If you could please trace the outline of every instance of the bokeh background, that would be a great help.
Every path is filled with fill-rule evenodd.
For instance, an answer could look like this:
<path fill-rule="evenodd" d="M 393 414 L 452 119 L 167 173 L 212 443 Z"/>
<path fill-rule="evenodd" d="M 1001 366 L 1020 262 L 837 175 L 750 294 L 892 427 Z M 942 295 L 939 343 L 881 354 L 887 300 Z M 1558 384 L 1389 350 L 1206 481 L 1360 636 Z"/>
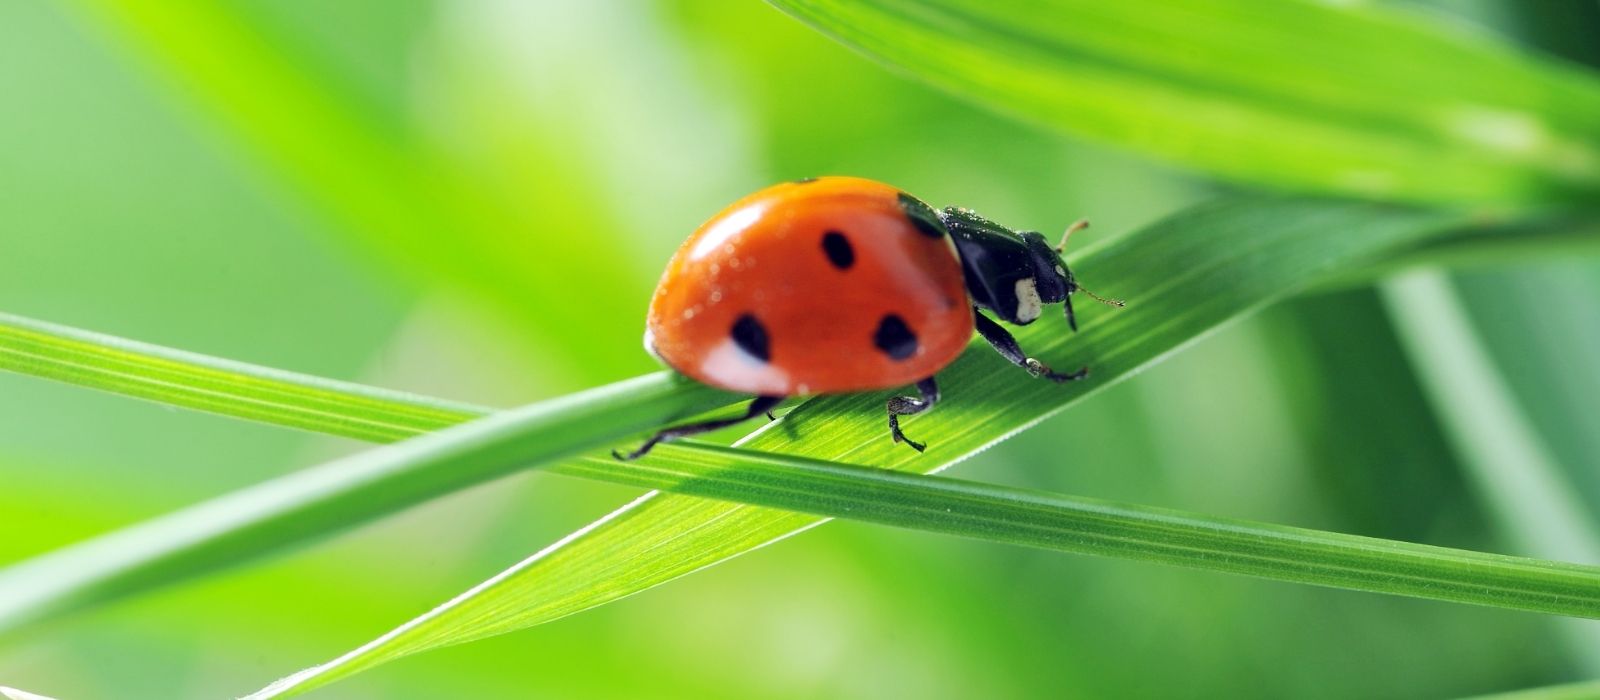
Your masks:
<path fill-rule="evenodd" d="M 1095 222 L 1084 238 L 1115 235 L 1224 190 L 1201 177 L 1004 118 L 886 70 L 758 1 L 236 0 L 193 11 L 221 33 L 141 28 L 137 3 L 0 1 L 0 308 L 14 313 L 224 357 L 490 405 L 515 405 L 656 369 L 638 345 L 644 307 L 661 265 L 690 230 L 729 201 L 775 180 L 845 173 L 890 181 L 936 204 L 962 204 L 1023 227 L 1051 230 L 1085 215 Z M 1282 697 L 1447 697 L 1574 681 L 1600 672 L 1595 636 L 1550 618 L 1002 547 L 838 522 L 662 588 L 535 629 L 403 660 L 324 690 L 325 697 Z M 962 465 L 959 476 L 1190 510 L 1457 547 L 1518 552 L 1502 495 L 1483 488 L 1439 422 L 1377 292 L 1356 289 L 1316 294 L 1270 310 Z M 0 683 L 65 698 L 226 697 L 345 651 L 440 602 L 637 495 L 622 488 L 543 474 L 507 479 L 449 497 L 299 551 L 39 629 L 0 645 Z M 355 444 L 0 375 L 0 563 L 10 562 L 360 448 Z M 1571 487 L 1591 509 L 1600 503 L 1600 263 L 1572 258 L 1510 264 L 1454 277 L 1489 356 Z M 1578 62 L 1600 60 L 1600 7 L 1591 2 L 1461 2 L 1420 8 Z M 211 71 L 239 71 L 252 89 L 220 95 L 194 83 Z"/>

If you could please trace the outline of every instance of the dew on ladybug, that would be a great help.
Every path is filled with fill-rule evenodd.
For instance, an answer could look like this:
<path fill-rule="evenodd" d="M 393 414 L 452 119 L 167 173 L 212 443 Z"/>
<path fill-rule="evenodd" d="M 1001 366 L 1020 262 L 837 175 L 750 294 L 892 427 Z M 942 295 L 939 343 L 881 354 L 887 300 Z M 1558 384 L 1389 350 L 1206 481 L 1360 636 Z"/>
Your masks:
<path fill-rule="evenodd" d="M 1063 382 L 1085 378 L 1087 369 L 1061 374 L 1026 354 L 1007 330 L 985 313 L 1017 326 L 1038 320 L 1046 304 L 1063 303 L 1068 326 L 1077 330 L 1070 295 L 1079 292 L 1117 307 L 1123 303 L 1101 298 L 1079 287 L 1060 254 L 1068 236 L 1088 223 L 1074 223 L 1054 248 L 1036 231 L 1013 231 L 964 208 L 937 210 L 890 185 L 854 177 L 818 177 L 772 186 L 739 200 L 701 226 L 671 259 L 649 305 L 645 348 L 678 373 L 705 384 L 756 396 L 741 416 L 664 428 L 631 453 L 612 452 L 618 459 L 637 459 L 659 443 L 722 428 L 767 413 L 787 397 L 872 390 L 914 384 L 920 396 L 896 396 L 886 402 L 891 437 L 921 452 L 926 446 L 904 436 L 898 418 L 927 411 L 940 400 L 934 376 L 960 354 L 975 330 L 1005 358 L 1037 377 Z"/>

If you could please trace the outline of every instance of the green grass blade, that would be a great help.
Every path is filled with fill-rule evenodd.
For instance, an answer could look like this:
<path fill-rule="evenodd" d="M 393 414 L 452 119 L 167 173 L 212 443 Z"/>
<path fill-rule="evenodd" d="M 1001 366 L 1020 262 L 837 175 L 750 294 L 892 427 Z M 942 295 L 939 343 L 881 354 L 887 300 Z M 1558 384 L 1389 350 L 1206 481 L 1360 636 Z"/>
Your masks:
<path fill-rule="evenodd" d="M 0 369 L 32 375 L 201 411 L 374 442 L 389 442 L 454 425 L 490 413 L 490 409 L 235 362 L 0 313 Z"/>
<path fill-rule="evenodd" d="M 490 413 L 490 409 L 312 377 L 189 353 L 7 315 L 0 314 L 0 368 L 184 407 L 370 441 L 385 442 L 425 433 Z M 52 565 L 33 567 L 35 580 L 51 578 L 55 566 L 71 570 L 55 576 L 52 600 L 40 599 L 38 591 L 24 595 L 7 586 L 23 579 L 0 576 L 0 599 L 29 601 L 28 610 L 0 616 L 0 623 L 11 624 L 64 612 L 111 595 L 132 593 L 137 587 L 115 588 L 109 580 L 126 575 L 125 559 L 107 560 L 93 572 L 81 555 L 52 556 Z M 552 466 L 555 471 L 613 482 L 681 491 L 672 481 L 650 480 L 658 466 L 600 461 Z M 695 495 L 817 513 L 814 503 L 758 500 L 761 484 L 758 478 L 741 483 L 724 474 L 720 479 L 691 485 Z M 201 535 L 193 539 L 157 547 L 148 537 L 140 540 L 147 556 L 167 557 L 166 582 L 175 581 L 207 568 L 171 565 L 180 550 L 203 558 Z M 280 513 L 255 510 L 256 522 L 232 521 L 231 530 L 212 528 L 209 537 L 230 536 L 230 531 L 250 528 L 261 534 Z M 374 512 L 352 509 L 322 523 L 328 527 L 343 527 Z M 257 555 L 294 539 L 258 539 L 250 550 Z M 815 481 L 814 491 L 825 492 L 832 475 Z M 835 510 L 819 513 L 851 518 L 851 512 Z M 84 546 L 87 551 L 104 551 L 97 540 Z M 1465 239 L 1491 242 L 1494 238 L 1479 235 Z M 1464 237 L 1454 234 L 1438 240 L 1455 241 Z M 710 490 L 709 484 L 727 485 L 724 490 Z M 870 491 L 868 479 L 855 486 Z M 153 579 L 142 585 L 161 583 Z"/>
<path fill-rule="evenodd" d="M 1446 276 L 1436 271 L 1422 271 L 1398 277 L 1384 286 L 1386 302 L 1425 389 L 1470 475 L 1500 521 L 1499 528 L 1531 555 L 1600 562 L 1600 544 L 1595 525 L 1577 494 L 1581 492 L 1568 482 L 1534 425 L 1516 407 L 1518 402 L 1486 353 Z"/>
<path fill-rule="evenodd" d="M 1066 552 L 1104 555 L 1327 586 L 1568 615 L 1600 617 L 1600 568 L 1473 552 L 1221 518 L 945 478 L 704 445 L 663 447 L 661 455 L 625 479 L 637 485 L 717 498 L 731 491 L 748 503 L 774 505 L 815 515 L 841 514 L 861 521 Z M 519 628 L 520 611 L 541 601 L 519 589 L 519 575 L 551 551 L 547 550 L 381 638 L 334 661 L 284 679 L 249 697 L 266 698 L 297 694 L 385 659 Z M 466 634 L 459 611 L 464 607 L 473 609 Z M 609 560 L 585 571 L 604 577 Z M 585 462 L 605 470 L 603 459 Z"/>
<path fill-rule="evenodd" d="M 1518 400 L 1490 358 L 1447 277 L 1440 271 L 1419 271 L 1391 280 L 1383 286 L 1385 300 L 1420 380 L 1481 501 L 1517 551 L 1534 556 L 1584 562 L 1600 562 L 1600 538 L 1595 537 L 1596 522 L 1584 506 L 1578 489 L 1566 476 L 1530 417 L 1518 408 Z M 1566 620 L 1560 629 L 1582 663 L 1592 670 L 1600 653 L 1600 626 Z"/>
<path fill-rule="evenodd" d="M 1205 544 L 1177 552 L 1159 547 L 1170 531 L 1141 543 L 1136 536 L 1121 539 L 1121 550 L 1092 548 L 1074 527 L 1089 527 L 1103 535 L 1119 524 L 1134 532 L 1146 510 L 1081 499 L 984 487 L 898 475 L 884 471 L 695 446 L 663 449 L 660 460 L 624 465 L 603 458 L 558 466 L 569 474 L 822 515 L 833 515 L 1071 551 L 1090 551 L 1333 585 L 1584 615 L 1581 602 L 1567 606 L 1526 602 L 1539 597 L 1539 581 L 1513 581 L 1511 587 L 1486 585 L 1500 558 L 1393 543 L 1380 545 L 1423 556 L 1411 569 L 1436 572 L 1433 578 L 1370 577 L 1375 565 L 1359 560 L 1358 549 L 1379 545 L 1362 539 L 1170 513 L 1165 515 L 1189 522 Z M 0 316 L 0 367 L 204 410 L 372 440 L 386 440 L 439 427 L 481 413 L 485 409 L 313 378 L 204 357 L 12 317 Z M 1300 558 L 1313 551 L 1279 543 L 1285 558 L 1301 564 L 1273 569 L 1272 558 L 1218 557 L 1241 528 L 1262 530 L 1251 534 L 1260 551 L 1271 550 L 1277 533 L 1300 533 L 1301 539 L 1321 542 L 1346 557 L 1343 565 L 1316 570 Z M 121 576 L 124 572 L 82 552 L 105 552 L 103 539 L 80 553 L 29 564 L 36 580 L 60 581 L 79 564 L 95 560 L 100 575 Z M 58 610 L 92 601 L 97 593 L 124 594 L 134 589 L 81 577 L 78 593 L 62 596 L 62 586 L 52 587 Z M 1072 518 L 1087 512 L 1110 513 L 1110 521 L 1088 526 Z M 1453 562 L 1465 558 L 1454 580 L 1428 562 Z M 206 539 L 224 533 L 202 531 L 189 553 L 205 553 Z M 160 571 L 174 578 L 196 572 L 173 568 L 169 560 Z M 939 516 L 972 508 L 980 504 L 972 519 Z M 1034 505 L 1018 509 L 1018 500 L 1050 504 L 1042 515 Z M 1032 526 L 1054 519 L 1059 528 L 1040 530 Z M 7 599 L 20 589 L 0 585 Z M 888 487 L 898 500 L 878 498 Z M 169 529 L 172 534 L 191 532 L 191 527 Z"/>
<path fill-rule="evenodd" d="M 842 42 L 931 84 L 1033 123 L 1143 152 L 1234 180 L 1276 187 L 1420 201 L 1515 202 L 1561 197 L 1592 202 L 1600 181 L 1600 78 L 1573 66 L 1517 53 L 1511 47 L 1451 25 L 1369 3 L 1227 0 L 1127 3 L 1075 0 L 1047 3 L 981 0 L 770 0 L 773 4 Z"/>
<path fill-rule="evenodd" d="M 296 373 L 174 349 L 0 312 L 0 369 L 216 414 L 373 442 L 392 442 L 490 414 L 495 409 Z M 1340 286 L 1366 285 L 1393 272 L 1425 266 L 1452 265 L 1479 267 L 1514 260 L 1534 260 L 1571 255 L 1600 255 L 1600 225 L 1564 216 L 1551 221 L 1449 232 L 1373 262 L 1331 274 L 1327 281 Z"/>
<path fill-rule="evenodd" d="M 12 627 L 204 573 L 337 531 L 362 522 L 527 467 L 540 465 L 625 439 L 629 434 L 728 403 L 729 395 L 662 372 L 507 411 L 282 477 L 36 558 L 0 572 L 0 628 Z"/>
<path fill-rule="evenodd" d="M 1324 286 L 1331 289 L 1366 286 L 1402 273 L 1424 268 L 1466 271 L 1588 258 L 1600 259 L 1600 222 L 1591 217 L 1575 216 L 1558 216 L 1550 219 L 1522 221 L 1509 226 L 1464 230 L 1453 235 L 1431 240 L 1411 250 L 1400 252 L 1372 265 L 1350 270 L 1329 280 Z"/>
<path fill-rule="evenodd" d="M 906 422 L 908 434 L 929 438 L 928 452 L 921 455 L 885 439 L 881 394 L 820 397 L 807 402 L 740 444 L 760 450 L 927 473 L 938 471 L 1060 411 L 1253 310 L 1300 290 L 1337 270 L 1368 263 L 1386 251 L 1414 244 L 1459 223 L 1458 216 L 1355 203 L 1240 198 L 1194 208 L 1076 255 L 1071 263 L 1083 282 L 1102 293 L 1130 300 L 1128 309 L 1080 308 L 1081 333 L 1068 334 L 1059 318 L 1022 329 L 1016 336 L 1025 348 L 1061 367 L 1094 366 L 1089 381 L 1064 386 L 1035 381 L 991 352 L 969 352 L 939 376 L 946 398 L 937 410 Z M 443 608 L 339 659 L 292 677 L 264 696 L 306 690 L 416 651 L 539 624 L 630 595 L 823 523 L 815 516 L 683 496 L 657 495 L 640 499 L 453 600 Z"/>
<path fill-rule="evenodd" d="M 1230 519 L 1044 492 L 709 445 L 664 447 L 661 456 L 625 478 L 634 485 L 723 500 L 733 492 L 744 502 L 819 515 L 847 514 L 851 519 L 925 531 L 1068 552 L 1106 555 L 1329 586 L 1592 618 L 1600 615 L 1600 567 L 1488 554 Z M 574 468 L 581 475 L 587 465 L 605 471 L 610 463 L 590 457 Z M 1059 464 L 1040 464 L 1038 468 L 1064 468 Z"/>

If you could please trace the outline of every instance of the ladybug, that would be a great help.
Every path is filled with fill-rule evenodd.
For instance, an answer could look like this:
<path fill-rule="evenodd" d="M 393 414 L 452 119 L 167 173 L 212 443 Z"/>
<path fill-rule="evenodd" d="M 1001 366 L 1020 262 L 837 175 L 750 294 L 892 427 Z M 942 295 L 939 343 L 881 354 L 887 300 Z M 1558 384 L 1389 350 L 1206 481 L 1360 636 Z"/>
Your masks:
<path fill-rule="evenodd" d="M 658 443 L 726 427 L 769 412 L 787 397 L 872 390 L 914 384 L 920 396 L 895 396 L 886 402 L 891 438 L 921 452 L 926 446 L 904 436 L 898 418 L 928 411 L 941 398 L 934 376 L 962 352 L 975 330 L 1003 356 L 1035 376 L 1061 383 L 1085 378 L 1087 369 L 1061 374 L 1026 354 L 997 320 L 1021 326 L 1039 319 L 1046 304 L 1063 303 L 1068 326 L 1077 329 L 1069 295 L 1082 290 L 1060 256 L 1066 237 L 1054 248 L 1036 231 L 1013 231 L 966 209 L 952 207 L 939 211 L 893 186 L 855 177 L 820 177 L 779 184 L 741 199 L 699 227 L 670 260 L 650 305 L 644 347 L 676 372 L 705 384 L 756 397 L 741 416 L 666 428 L 628 454 L 612 452 L 618 459 L 637 459 Z M 1067 229 L 1067 236 L 1088 224 L 1080 221 Z M 1118 307 L 1122 302 L 1085 294 Z"/>

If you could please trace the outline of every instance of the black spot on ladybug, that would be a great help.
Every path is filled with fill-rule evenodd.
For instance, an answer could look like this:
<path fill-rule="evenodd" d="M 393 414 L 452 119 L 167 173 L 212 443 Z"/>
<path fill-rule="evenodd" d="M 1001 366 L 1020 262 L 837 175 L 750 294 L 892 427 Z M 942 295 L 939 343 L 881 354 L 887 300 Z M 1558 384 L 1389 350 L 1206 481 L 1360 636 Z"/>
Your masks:
<path fill-rule="evenodd" d="M 852 266 L 855 260 L 853 249 L 847 237 L 841 232 L 834 230 L 830 230 L 822 237 L 822 246 L 825 253 L 832 264 L 841 270 L 847 270 Z"/>
<path fill-rule="evenodd" d="M 887 314 L 880 322 L 874 336 L 874 345 L 892 359 L 899 361 L 907 359 L 915 354 L 918 346 L 917 336 L 897 314 Z"/>
<path fill-rule="evenodd" d="M 747 313 L 739 317 L 731 328 L 731 337 L 737 346 L 750 355 L 764 362 L 770 361 L 770 350 L 769 339 L 766 329 L 754 315 Z"/>
<path fill-rule="evenodd" d="M 945 227 L 935 211 L 928 205 L 920 200 L 902 191 L 898 196 L 898 201 L 905 215 L 918 231 L 930 237 L 937 238 L 944 236 L 946 232 Z"/>
<path fill-rule="evenodd" d="M 792 181 L 793 184 L 808 184 L 817 181 L 818 177 L 807 177 L 798 179 Z"/>

